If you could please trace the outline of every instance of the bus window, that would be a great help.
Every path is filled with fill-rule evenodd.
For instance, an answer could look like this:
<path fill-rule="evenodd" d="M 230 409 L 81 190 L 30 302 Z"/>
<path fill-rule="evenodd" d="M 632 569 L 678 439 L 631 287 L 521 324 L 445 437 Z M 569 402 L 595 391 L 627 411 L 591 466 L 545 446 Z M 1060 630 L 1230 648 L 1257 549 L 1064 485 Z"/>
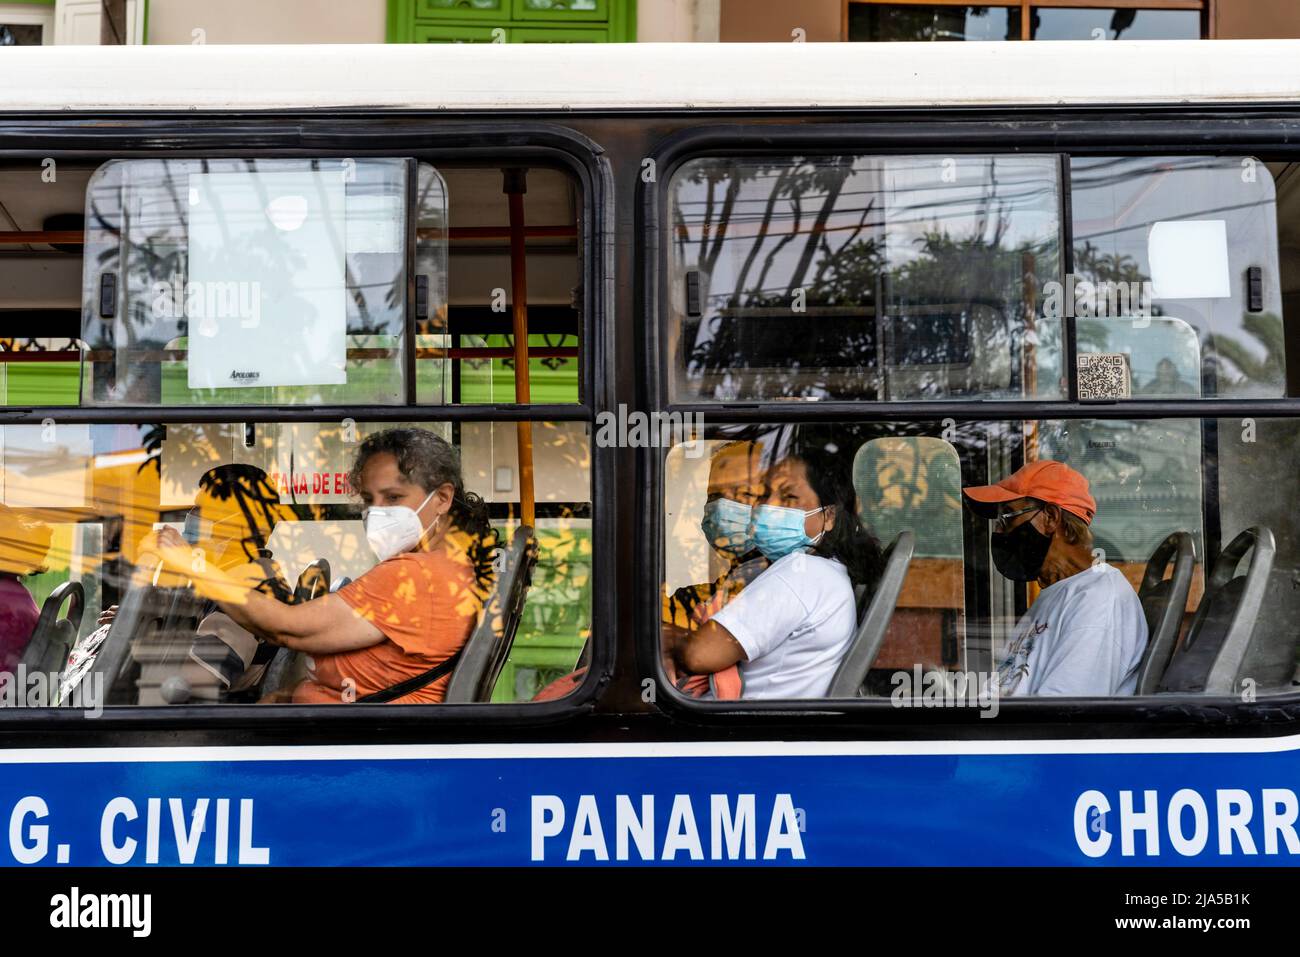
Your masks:
<path fill-rule="evenodd" d="M 395 701 L 407 703 L 531 701 L 544 686 L 572 671 L 590 634 L 591 508 L 589 444 L 583 423 L 535 422 L 536 527 L 522 535 L 515 423 L 346 423 L 91 425 L 55 453 L 44 452 L 46 484 L 37 487 L 23 478 L 37 457 L 21 425 L 4 427 L 6 501 L 0 508 L 0 579 L 6 603 L 28 633 L 3 636 L 14 668 L 46 647 L 36 622 L 41 605 L 65 581 L 81 583 L 76 639 L 52 665 L 51 693 L 64 705 L 93 696 L 110 705 Z M 312 638 L 322 602 L 343 617 Z M 394 495 L 405 485 L 416 486 L 415 498 L 404 508 Z M 484 672 L 467 689 L 463 662 Z M 419 680 L 447 661 L 446 673 L 420 685 Z M 352 634 L 342 649 L 329 644 L 341 634 Z"/>
<path fill-rule="evenodd" d="M 567 404 L 579 402 L 580 303 L 581 267 L 579 249 L 579 186 L 567 172 L 545 168 L 530 169 L 520 183 L 515 171 L 450 166 L 438 169 L 454 201 L 450 206 L 451 267 L 445 308 L 421 324 L 417 356 L 418 401 L 422 404 L 532 403 Z M 528 384 L 515 381 L 515 281 L 527 281 Z M 422 212 L 419 248 L 445 249 L 432 217 Z M 511 256 L 512 228 L 521 232 L 523 256 Z M 510 189 L 526 190 L 512 205 Z"/>
<path fill-rule="evenodd" d="M 0 389 L 18 420 L 0 427 L 0 588 L 10 626 L 0 637 L 0 684 L 20 668 L 43 677 L 44 694 L 26 706 L 526 702 L 559 698 L 579 686 L 592 632 L 592 465 L 587 412 L 497 423 L 455 408 L 473 403 L 580 403 L 581 197 L 575 176 L 547 167 L 451 165 L 446 171 L 412 157 L 358 159 L 146 159 L 63 165 L 38 203 L 15 204 L 25 242 L 5 243 L 0 268 L 8 295 L 0 314 Z M 95 412 L 66 421 L 43 410 L 61 405 L 120 407 L 120 421 Z M 8 201 L 31 170 L 0 168 L 0 190 Z M 196 405 L 241 406 L 224 422 L 185 411 Z M 341 406 L 335 416 L 274 413 L 284 406 Z M 364 412 L 379 405 L 410 410 L 371 421 Z"/>
<path fill-rule="evenodd" d="M 1126 368 L 1107 397 L 1281 397 L 1286 383 L 1277 191 L 1273 170 L 1283 171 L 1285 164 L 1269 164 L 1252 157 L 1076 157 L 1071 160 L 1074 277 L 1065 290 L 1068 314 L 1079 317 L 1077 337 L 1079 354 L 1124 355 Z"/>
<path fill-rule="evenodd" d="M 87 189 L 84 285 L 86 361 L 84 395 L 90 404 L 187 405 L 216 402 L 256 404 L 395 404 L 405 400 L 401 357 L 406 283 L 406 181 L 411 172 L 405 159 L 354 160 L 133 160 L 108 162 L 95 173 Z"/>
<path fill-rule="evenodd" d="M 862 697 L 899 707 L 926 707 L 927 694 L 951 695 L 957 679 L 989 708 L 1001 699 L 1193 694 L 1238 696 L 1279 694 L 1295 688 L 1298 640 L 1290 624 L 1300 612 L 1292 581 L 1300 567 L 1300 528 L 1285 504 L 1299 474 L 1300 422 L 1288 419 L 1161 419 L 749 425 L 716 425 L 668 450 L 664 462 L 665 559 L 660 628 L 665 676 L 685 695 L 707 700 Z M 882 628 L 873 606 L 882 595 L 889 604 Z"/>
<path fill-rule="evenodd" d="M 1060 165 L 1056 156 L 966 156 L 956 158 L 848 156 L 762 160 L 704 159 L 689 161 L 674 175 L 669 191 L 671 227 L 666 353 L 673 400 L 837 399 L 1062 398 L 1060 326 L 1035 328 L 1039 289 L 1060 277 Z"/>

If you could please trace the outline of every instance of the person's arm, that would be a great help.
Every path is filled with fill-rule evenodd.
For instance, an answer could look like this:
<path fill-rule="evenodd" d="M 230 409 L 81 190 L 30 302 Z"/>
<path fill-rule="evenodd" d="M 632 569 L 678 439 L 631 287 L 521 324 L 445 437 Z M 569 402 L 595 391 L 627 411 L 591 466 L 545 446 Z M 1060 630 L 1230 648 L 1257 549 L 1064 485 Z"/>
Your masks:
<path fill-rule="evenodd" d="M 681 637 L 674 645 L 673 651 L 676 662 L 682 670 L 694 674 L 712 674 L 723 670 L 743 660 L 748 660 L 745 650 L 731 633 L 725 627 L 713 620 L 709 620 L 692 633 Z"/>
<path fill-rule="evenodd" d="M 236 623 L 272 643 L 311 654 L 330 654 L 356 650 L 377 645 L 385 640 L 385 636 L 375 625 L 361 617 L 337 595 L 329 595 L 294 605 L 286 604 L 255 591 L 249 591 L 243 601 L 218 601 L 218 606 Z"/>
<path fill-rule="evenodd" d="M 221 610 L 240 626 L 272 643 L 307 653 L 329 654 L 355 650 L 379 644 L 386 639 L 384 634 L 335 595 L 328 595 L 304 603 L 289 605 L 260 593 L 220 569 L 206 565 L 195 570 L 190 548 L 173 528 L 167 527 L 158 532 L 153 548 L 173 574 L 189 575 L 197 592 L 216 601 Z"/>

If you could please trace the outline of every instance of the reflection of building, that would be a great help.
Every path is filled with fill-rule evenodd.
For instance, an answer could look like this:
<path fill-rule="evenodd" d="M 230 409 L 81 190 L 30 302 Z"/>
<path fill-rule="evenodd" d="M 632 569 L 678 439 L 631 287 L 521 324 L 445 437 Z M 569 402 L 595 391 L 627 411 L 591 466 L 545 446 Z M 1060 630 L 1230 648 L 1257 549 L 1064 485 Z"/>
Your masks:
<path fill-rule="evenodd" d="M 1188 531 L 1201 549 L 1202 480 L 1201 473 L 1201 423 L 1197 420 L 1164 419 L 1151 421 L 1080 421 L 1045 425 L 1040 456 L 1067 462 L 1087 477 L 1098 508 L 1092 527 L 1096 546 L 1105 550 L 1107 561 L 1144 563 L 1167 534 L 1177 531 Z"/>

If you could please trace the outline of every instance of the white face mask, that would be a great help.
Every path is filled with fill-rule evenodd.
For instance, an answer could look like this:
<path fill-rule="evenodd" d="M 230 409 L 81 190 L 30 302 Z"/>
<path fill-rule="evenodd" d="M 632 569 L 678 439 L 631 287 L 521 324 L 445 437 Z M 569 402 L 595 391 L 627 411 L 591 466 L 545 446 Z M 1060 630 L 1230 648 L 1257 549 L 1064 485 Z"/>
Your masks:
<path fill-rule="evenodd" d="M 410 550 L 418 544 L 425 532 L 425 527 L 421 524 L 418 513 L 435 493 L 431 492 L 416 510 L 406 506 L 369 507 L 363 510 L 363 523 L 368 543 L 381 562 Z"/>

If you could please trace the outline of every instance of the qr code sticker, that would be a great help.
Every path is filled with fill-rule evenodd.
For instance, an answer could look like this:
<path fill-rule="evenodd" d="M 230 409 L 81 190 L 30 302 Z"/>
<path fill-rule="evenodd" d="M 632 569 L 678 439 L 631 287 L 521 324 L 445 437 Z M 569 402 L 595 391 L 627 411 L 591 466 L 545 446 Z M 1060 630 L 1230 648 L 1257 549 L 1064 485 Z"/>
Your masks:
<path fill-rule="evenodd" d="M 1128 356 L 1124 354 L 1079 354 L 1077 360 L 1078 399 L 1083 400 L 1122 399 L 1131 397 L 1131 376 Z"/>

